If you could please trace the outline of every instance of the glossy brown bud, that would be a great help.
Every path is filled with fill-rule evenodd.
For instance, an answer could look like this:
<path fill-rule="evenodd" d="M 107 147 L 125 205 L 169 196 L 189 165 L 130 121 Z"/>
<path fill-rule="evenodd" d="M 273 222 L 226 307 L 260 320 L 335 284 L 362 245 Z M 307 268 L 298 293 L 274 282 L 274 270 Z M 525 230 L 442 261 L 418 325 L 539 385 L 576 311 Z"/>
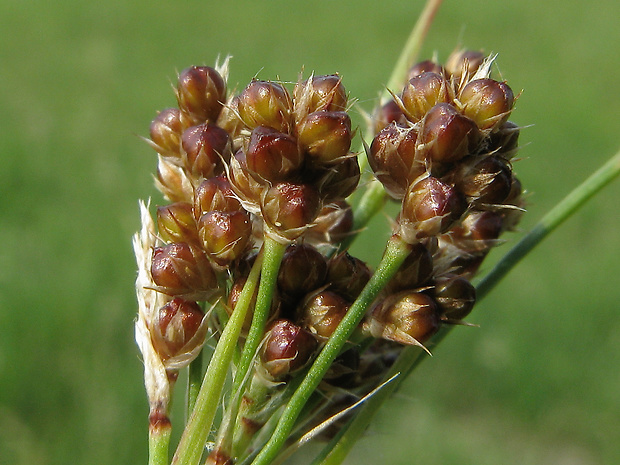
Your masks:
<path fill-rule="evenodd" d="M 400 125 L 406 125 L 406 120 L 405 115 L 400 107 L 394 100 L 390 100 L 379 108 L 374 115 L 375 127 L 375 135 L 390 124 L 394 122 Z"/>
<path fill-rule="evenodd" d="M 299 123 L 297 127 L 297 133 L 298 141 L 303 150 L 307 152 L 309 156 L 321 163 L 329 164 L 339 160 L 349 152 L 352 137 L 351 122 L 347 113 L 341 111 L 337 112 L 317 111 L 310 114 Z"/>
<path fill-rule="evenodd" d="M 428 111 L 423 121 L 423 126 L 419 135 L 419 143 L 423 144 L 421 150 L 425 158 L 434 162 L 447 163 L 458 161 L 475 150 L 480 139 L 480 134 L 475 122 L 458 112 L 452 105 L 442 103 L 436 105 Z"/>
<path fill-rule="evenodd" d="M 467 205 L 463 198 L 454 188 L 434 177 L 429 176 L 410 186 L 404 198 L 399 219 L 400 228 L 399 232 L 402 238 L 409 243 L 414 244 L 424 238 L 438 235 L 446 231 L 459 219 L 466 209 Z"/>
<path fill-rule="evenodd" d="M 433 293 L 443 319 L 452 320 L 461 320 L 467 316 L 473 308 L 476 300 L 476 291 L 474 286 L 465 278 L 457 275 L 448 275 L 436 279 Z"/>
<path fill-rule="evenodd" d="M 306 233 L 306 240 L 321 244 L 323 243 L 336 244 L 342 241 L 351 234 L 354 222 L 353 211 L 350 205 L 345 200 L 341 199 L 332 201 L 325 205 L 315 221 L 315 226 Z"/>
<path fill-rule="evenodd" d="M 303 171 L 304 177 L 318 188 L 322 198 L 328 201 L 345 198 L 352 194 L 358 186 L 361 174 L 357 156 L 352 154 L 333 164 L 314 166 L 312 171 L 308 170 Z"/>
<path fill-rule="evenodd" d="M 488 141 L 488 152 L 501 158 L 507 160 L 512 159 L 517 152 L 518 146 L 518 141 L 520 133 L 520 127 L 513 122 L 507 121 L 490 134 Z"/>
<path fill-rule="evenodd" d="M 269 127 L 259 126 L 252 130 L 246 154 L 246 161 L 248 169 L 252 172 L 259 181 L 278 182 L 289 178 L 299 170 L 303 161 L 303 157 L 297 145 L 297 141 L 289 135 L 277 131 Z"/>
<path fill-rule="evenodd" d="M 508 165 L 496 157 L 490 156 L 483 156 L 461 164 L 456 170 L 454 174 L 454 182 L 458 190 L 464 194 L 468 199 L 470 203 L 474 203 L 477 207 L 498 205 L 503 203 L 511 192 L 512 184 L 512 172 Z"/>
<path fill-rule="evenodd" d="M 157 353 L 164 361 L 181 354 L 190 352 L 198 345 L 202 345 L 205 335 L 205 331 L 198 332 L 203 321 L 204 315 L 203 311 L 197 303 L 179 298 L 175 298 L 159 309 L 154 320 L 152 333 L 153 339 L 153 344 Z"/>
<path fill-rule="evenodd" d="M 340 76 L 336 75 L 323 75 L 319 76 L 314 76 L 300 83 L 296 84 L 294 91 L 295 109 L 302 117 L 310 113 L 317 111 L 345 111 L 347 105 L 348 97 Z M 301 112 L 297 110 L 300 107 Z"/>
<path fill-rule="evenodd" d="M 223 78 L 215 69 L 205 66 L 192 66 L 182 71 L 179 76 L 177 87 L 177 98 L 180 109 L 189 115 L 194 120 L 194 124 L 198 124 L 207 121 L 213 123 L 217 118 L 226 99 L 226 84 Z"/>
<path fill-rule="evenodd" d="M 268 330 L 261 354 L 261 360 L 262 364 L 270 375 L 276 379 L 280 379 L 295 372 L 302 368 L 309 362 L 317 348 L 318 344 L 315 338 L 308 331 L 288 320 L 284 319 L 278 319 L 272 323 Z"/>
<path fill-rule="evenodd" d="M 403 89 L 401 100 L 409 120 L 415 123 L 422 119 L 429 110 L 437 104 L 442 103 L 451 103 L 454 97 L 452 90 L 447 81 L 442 75 L 432 72 L 425 72 L 410 79 Z"/>
<path fill-rule="evenodd" d="M 450 240 L 454 243 L 461 249 L 470 254 L 478 254 L 488 251 L 497 241 L 503 229 L 504 218 L 502 213 L 498 211 L 485 211 L 471 210 L 463 219 L 460 224 L 450 231 Z"/>
<path fill-rule="evenodd" d="M 481 130 L 492 129 L 500 126 L 507 120 L 512 110 L 514 102 L 514 95 L 510 87 L 505 83 L 486 78 L 471 81 L 462 89 L 459 95 L 459 100 L 463 106 L 462 111 L 464 115 L 474 120 Z"/>
<path fill-rule="evenodd" d="M 229 139 L 228 133 L 217 126 L 206 123 L 198 126 L 191 127 L 183 133 L 182 140 L 182 146 L 186 154 L 188 171 L 197 176 L 208 178 L 222 173 L 223 169 L 223 161 L 226 161 L 230 156 Z"/>
<path fill-rule="evenodd" d="M 195 244 L 199 244 L 197 226 L 193 214 L 193 210 L 192 205 L 186 202 L 177 202 L 163 206 L 157 207 L 157 218 L 158 232 L 163 239 L 168 242 L 185 242 Z"/>
<path fill-rule="evenodd" d="M 424 162 L 416 159 L 417 131 L 413 128 L 405 128 L 395 124 L 391 124 L 378 133 L 372 143 L 370 149 L 367 153 L 369 163 L 376 177 L 383 185 L 389 195 L 395 199 L 402 199 L 409 185 L 426 172 L 426 167 Z"/>
<path fill-rule="evenodd" d="M 300 236 L 315 219 L 320 211 L 321 203 L 318 192 L 314 186 L 307 184 L 288 182 L 281 182 L 270 188 L 264 197 L 261 210 L 267 225 L 277 234 L 285 239 L 292 240 Z"/>
<path fill-rule="evenodd" d="M 206 300 L 217 286 L 215 273 L 205 254 L 200 248 L 184 243 L 172 243 L 165 246 L 154 248 L 151 266 L 151 273 L 154 283 L 159 287 L 156 289 L 166 294 L 194 300 Z"/>
<path fill-rule="evenodd" d="M 181 136 L 185 129 L 190 126 L 189 122 L 177 108 L 169 108 L 160 112 L 151 123 L 150 128 L 150 138 L 152 142 L 152 147 L 159 153 L 164 156 L 178 158 L 181 156 Z"/>
<path fill-rule="evenodd" d="M 431 60 L 426 60 L 417 63 L 411 67 L 408 73 L 408 79 L 421 75 L 423 73 L 428 72 L 435 73 L 440 75 L 444 75 L 445 71 L 443 67 L 437 63 L 436 63 Z"/>
<path fill-rule="evenodd" d="M 244 123 L 248 128 L 253 129 L 259 126 L 265 126 L 270 127 L 282 133 L 289 133 L 293 125 L 292 110 L 292 101 L 286 89 L 280 84 L 268 81 L 261 81 L 257 80 L 252 82 L 240 93 L 238 101 L 238 113 Z"/>
<path fill-rule="evenodd" d="M 301 319 L 303 327 L 321 340 L 326 340 L 331 336 L 345 315 L 350 305 L 350 303 L 338 294 L 334 292 L 327 290 L 315 294 L 308 297 L 304 302 L 301 309 Z"/>
<path fill-rule="evenodd" d="M 206 179 L 196 188 L 194 195 L 194 202 L 193 207 L 194 217 L 198 220 L 204 214 L 211 211 L 234 211 L 242 209 L 239 201 L 235 196 L 228 180 L 223 174 L 219 176 Z"/>
<path fill-rule="evenodd" d="M 245 250 L 250 240 L 252 232 L 252 226 L 249 215 L 245 210 L 238 210 L 236 211 L 214 211 L 208 212 L 201 216 L 198 223 L 199 234 L 204 250 L 208 253 L 212 260 L 221 266 L 225 266 L 240 257 Z"/>
<path fill-rule="evenodd" d="M 288 246 L 282 260 L 278 276 L 278 287 L 281 293 L 289 297 L 298 298 L 308 293 L 317 289 L 323 285 L 327 275 L 327 263 L 325 257 L 312 246 L 304 244 L 294 244 Z"/>
<path fill-rule="evenodd" d="M 416 288 L 422 286 L 429 281 L 433 273 L 433 259 L 431 254 L 428 249 L 424 244 L 419 243 L 412 246 L 411 251 L 397 272 L 388 284 L 388 289 L 389 293 L 395 293 L 403 290 Z"/>
<path fill-rule="evenodd" d="M 344 251 L 333 256 L 328 263 L 328 273 L 326 283 L 329 284 L 329 289 L 337 293 L 353 303 L 370 279 L 372 273 L 366 264 L 361 260 Z"/>
<path fill-rule="evenodd" d="M 407 290 L 387 297 L 373 308 L 366 325 L 373 337 L 378 337 L 408 345 L 419 345 L 427 340 L 439 330 L 440 320 L 436 303 L 430 296 L 416 291 Z"/>
<path fill-rule="evenodd" d="M 445 69 L 448 74 L 454 77 L 457 82 L 461 80 L 468 80 L 478 69 L 485 59 L 485 54 L 479 51 L 463 50 L 459 50 L 452 53 L 448 58 L 445 65 Z"/>

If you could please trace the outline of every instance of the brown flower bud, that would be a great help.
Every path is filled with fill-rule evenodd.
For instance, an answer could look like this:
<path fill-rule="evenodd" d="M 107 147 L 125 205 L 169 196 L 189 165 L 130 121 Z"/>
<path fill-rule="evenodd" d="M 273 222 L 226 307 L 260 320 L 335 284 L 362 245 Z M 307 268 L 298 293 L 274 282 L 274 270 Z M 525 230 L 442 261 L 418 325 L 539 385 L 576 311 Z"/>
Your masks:
<path fill-rule="evenodd" d="M 338 294 L 332 291 L 326 290 L 317 293 L 308 297 L 304 302 L 301 308 L 301 319 L 303 327 L 309 331 L 321 340 L 326 340 L 331 336 L 345 315 L 350 305 L 350 303 Z"/>
<path fill-rule="evenodd" d="M 229 158 L 230 149 L 229 146 L 229 137 L 226 131 L 212 124 L 205 123 L 198 126 L 191 127 L 183 133 L 182 140 L 182 145 L 187 157 L 187 170 L 196 176 L 207 178 L 220 174 L 223 170 L 223 161 Z"/>
<path fill-rule="evenodd" d="M 194 217 L 198 220 L 204 214 L 211 211 L 234 211 L 242 209 L 239 201 L 235 196 L 228 180 L 223 174 L 219 176 L 206 179 L 196 188 L 194 195 L 194 202 L 193 207 Z"/>
<path fill-rule="evenodd" d="M 452 320 L 461 320 L 467 316 L 473 308 L 476 300 L 476 291 L 474 286 L 465 278 L 457 275 L 448 275 L 437 278 L 433 289 L 433 293 L 443 319 Z"/>
<path fill-rule="evenodd" d="M 240 199 L 245 209 L 253 213 L 258 213 L 260 210 L 259 203 L 262 195 L 265 190 L 264 185 L 252 176 L 247 166 L 246 153 L 240 150 L 232 157 L 231 157 L 228 174 L 231 187 L 235 193 Z"/>
<path fill-rule="evenodd" d="M 151 123 L 150 128 L 150 136 L 152 143 L 152 147 L 159 153 L 164 156 L 178 158 L 182 155 L 180 151 L 182 133 L 190 126 L 189 122 L 182 112 L 176 108 L 169 108 L 160 112 Z"/>
<path fill-rule="evenodd" d="M 163 206 L 157 207 L 157 223 L 160 236 L 167 242 L 185 242 L 195 244 L 199 244 L 197 226 L 193 214 L 192 205 L 186 202 L 177 202 Z"/>
<path fill-rule="evenodd" d="M 428 295 L 411 290 L 407 290 L 402 292 L 388 296 L 373 307 L 370 316 L 365 325 L 373 337 L 378 337 L 408 345 L 420 345 L 437 332 L 440 326 L 440 319 L 435 301 Z"/>
<path fill-rule="evenodd" d="M 264 197 L 261 209 L 263 216 L 268 226 L 277 234 L 289 240 L 293 240 L 300 236 L 312 223 L 319 213 L 321 205 L 319 194 L 313 185 L 290 182 L 281 182 L 270 188 Z"/>
<path fill-rule="evenodd" d="M 402 199 L 409 185 L 426 172 L 425 163 L 416 159 L 416 153 L 417 131 L 413 128 L 405 128 L 392 123 L 386 127 L 375 137 L 367 154 L 369 163 L 378 180 L 382 183 L 388 194 L 394 199 Z"/>
<path fill-rule="evenodd" d="M 425 72 L 410 79 L 403 89 L 401 100 L 409 120 L 415 123 L 422 119 L 429 110 L 437 104 L 442 103 L 451 103 L 454 97 L 452 90 L 447 81 L 441 74 L 430 72 Z"/>
<path fill-rule="evenodd" d="M 518 147 L 518 141 L 520 133 L 520 127 L 513 122 L 507 121 L 490 134 L 488 141 L 488 152 L 501 158 L 508 161 L 513 158 L 517 151 Z"/>
<path fill-rule="evenodd" d="M 341 199 L 332 201 L 324 206 L 319 215 L 315 221 L 315 226 L 306 233 L 306 239 L 315 243 L 319 243 L 336 244 L 342 241 L 351 234 L 354 221 L 352 208 L 345 200 Z"/>
<path fill-rule="evenodd" d="M 445 71 L 443 67 L 436 63 L 431 60 L 426 60 L 417 63 L 411 67 L 408 73 L 408 79 L 410 79 L 420 75 L 425 72 L 429 72 L 434 73 L 441 75 L 445 75 Z"/>
<path fill-rule="evenodd" d="M 310 333 L 299 326 L 286 319 L 278 319 L 272 323 L 268 331 L 261 353 L 261 360 L 262 364 L 270 375 L 276 379 L 280 379 L 297 371 L 305 366 L 311 359 L 318 345 L 316 340 Z"/>
<path fill-rule="evenodd" d="M 177 98 L 180 109 L 187 114 L 194 120 L 194 124 L 199 124 L 206 121 L 211 123 L 215 122 L 221 110 L 223 104 L 226 100 L 226 84 L 223 78 L 215 69 L 205 66 L 192 66 L 182 71 L 179 76 L 177 87 Z"/>
<path fill-rule="evenodd" d="M 425 158 L 433 162 L 448 163 L 457 161 L 476 150 L 480 138 L 480 134 L 475 122 L 458 112 L 451 104 L 439 103 L 429 110 L 423 120 L 423 126 L 419 135 L 419 143 L 424 144 L 420 149 Z"/>
<path fill-rule="evenodd" d="M 339 199 L 346 198 L 354 192 L 358 185 L 361 175 L 360 169 L 357 156 L 352 154 L 333 164 L 314 166 L 309 169 L 304 170 L 304 179 L 313 184 L 317 187 L 323 199 L 327 201 L 334 199 Z"/>
<path fill-rule="evenodd" d="M 462 196 L 453 188 L 434 177 L 429 176 L 410 186 L 404 198 L 399 219 L 400 235 L 407 242 L 413 244 L 426 237 L 438 235 L 446 231 L 459 219 L 466 209 L 467 205 Z"/>
<path fill-rule="evenodd" d="M 395 275 L 390 281 L 387 288 L 389 293 L 395 293 L 407 289 L 412 289 L 420 287 L 429 281 L 433 273 L 433 258 L 427 247 L 423 243 L 419 243 L 412 246 L 411 251 Z"/>
<path fill-rule="evenodd" d="M 206 331 L 199 331 L 204 317 L 203 311 L 196 302 L 184 300 L 180 298 L 175 298 L 159 309 L 154 320 L 152 334 L 154 347 L 158 354 L 164 361 L 181 354 L 191 352 L 195 347 L 203 344 Z"/>
<path fill-rule="evenodd" d="M 493 80 L 493 79 L 486 78 L 471 81 L 462 89 L 459 95 L 459 100 L 463 106 L 462 111 L 464 115 L 475 121 L 479 128 L 483 130 L 496 128 L 503 124 L 508 118 L 512 110 L 514 102 L 514 95 L 511 89 L 506 83 Z"/>
<path fill-rule="evenodd" d="M 292 102 L 290 96 L 285 88 L 281 85 L 273 82 L 256 80 L 251 82 L 239 95 L 237 110 L 239 115 L 244 123 L 248 128 L 253 129 L 259 126 L 265 126 L 270 127 L 282 133 L 290 133 L 290 129 L 293 127 L 292 108 Z"/>
<path fill-rule="evenodd" d="M 348 97 L 340 76 L 336 75 L 323 75 L 319 76 L 314 76 L 300 83 L 297 83 L 294 90 L 295 110 L 302 118 L 308 114 L 317 111 L 345 111 L 347 105 Z"/>
<path fill-rule="evenodd" d="M 328 164 L 338 160 L 347 155 L 351 145 L 352 134 L 350 118 L 346 112 L 340 111 L 336 112 L 322 111 L 312 112 L 298 124 L 297 129 L 298 141 L 300 145 L 308 154 L 313 159 L 319 162 Z"/>
<path fill-rule="evenodd" d="M 221 266 L 226 266 L 231 262 L 240 257 L 245 250 L 250 241 L 252 230 L 252 226 L 249 215 L 245 210 L 239 210 L 235 211 L 213 211 L 203 214 L 199 220 L 198 225 L 200 239 L 205 250 L 214 261 Z"/>
<path fill-rule="evenodd" d="M 277 182 L 290 178 L 293 174 L 299 170 L 303 161 L 303 157 L 294 138 L 289 135 L 277 131 L 269 127 L 259 126 L 252 130 L 246 154 L 246 161 L 248 169 L 252 172 L 259 181 Z"/>
<path fill-rule="evenodd" d="M 449 241 L 453 243 L 462 250 L 469 254 L 475 254 L 486 253 L 491 247 L 495 245 L 503 229 L 503 214 L 497 211 L 483 211 L 473 210 L 468 212 L 459 224 L 450 231 L 449 236 Z"/>
<path fill-rule="evenodd" d="M 465 163 L 460 164 L 455 171 L 453 177 L 456 188 L 467 197 L 469 202 L 474 204 L 479 208 L 486 206 L 493 206 L 502 204 L 511 192 L 512 184 L 512 172 L 508 165 L 496 157 L 490 156 L 485 156 L 474 158 Z"/>
<path fill-rule="evenodd" d="M 459 50 L 452 53 L 448 58 L 445 65 L 446 72 L 454 78 L 457 82 L 462 80 L 467 81 L 478 69 L 485 59 L 485 54 L 479 51 L 463 50 Z"/>
<path fill-rule="evenodd" d="M 172 243 L 165 246 L 154 248 L 151 266 L 151 273 L 154 283 L 158 286 L 157 290 L 166 294 L 194 300 L 206 300 L 218 286 L 215 273 L 204 252 L 199 248 L 186 243 Z"/>
<path fill-rule="evenodd" d="M 327 263 L 325 257 L 313 247 L 308 245 L 303 244 L 293 245 L 288 246 L 282 260 L 278 276 L 278 287 L 281 293 L 286 297 L 299 298 L 323 285 L 327 274 Z"/>
<path fill-rule="evenodd" d="M 329 289 L 337 293 L 353 303 L 362 290 L 370 279 L 372 273 L 366 264 L 361 260 L 351 255 L 348 252 L 344 251 L 333 256 L 328 263 L 328 272 L 326 282 L 329 286 Z"/>
<path fill-rule="evenodd" d="M 396 123 L 399 125 L 406 125 L 406 120 L 405 116 L 399 105 L 394 100 L 390 100 L 380 107 L 376 112 L 374 116 L 375 126 L 375 135 L 379 133 L 383 129 L 392 123 Z"/>

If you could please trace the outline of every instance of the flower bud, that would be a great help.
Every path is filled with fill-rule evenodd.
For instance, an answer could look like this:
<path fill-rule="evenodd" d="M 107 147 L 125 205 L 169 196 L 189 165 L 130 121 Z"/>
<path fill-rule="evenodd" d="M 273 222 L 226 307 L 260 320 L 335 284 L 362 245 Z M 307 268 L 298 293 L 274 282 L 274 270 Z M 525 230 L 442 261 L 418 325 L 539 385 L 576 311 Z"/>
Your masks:
<path fill-rule="evenodd" d="M 419 135 L 419 143 L 424 144 L 421 148 L 425 158 L 433 162 L 448 163 L 457 161 L 475 150 L 480 139 L 480 134 L 475 122 L 458 112 L 452 105 L 441 103 L 431 108 L 423 119 L 423 126 Z"/>
<path fill-rule="evenodd" d="M 452 53 L 448 58 L 445 65 L 446 72 L 454 78 L 458 82 L 463 80 L 465 81 L 469 80 L 482 64 L 485 58 L 485 54 L 479 51 L 464 50 L 460 50 Z"/>
<path fill-rule="evenodd" d="M 336 75 L 322 75 L 320 76 L 314 76 L 300 83 L 296 84 L 294 91 L 295 109 L 296 113 L 300 116 L 299 121 L 308 114 L 317 111 L 345 111 L 347 105 L 348 97 L 340 76 Z"/>
<path fill-rule="evenodd" d="M 152 338 L 154 347 L 158 354 L 164 361 L 181 354 L 191 352 L 195 347 L 203 344 L 206 331 L 199 331 L 204 317 L 203 311 L 196 302 L 184 300 L 180 298 L 175 298 L 159 309 L 153 322 Z"/>
<path fill-rule="evenodd" d="M 152 147 L 159 153 L 164 156 L 178 158 L 181 156 L 180 148 L 181 142 L 181 136 L 185 129 L 190 125 L 186 117 L 184 117 L 181 111 L 176 108 L 169 108 L 160 112 L 151 123 L 150 128 L 150 136 L 152 143 Z"/>
<path fill-rule="evenodd" d="M 216 120 L 226 99 L 226 84 L 223 78 L 215 69 L 205 66 L 192 66 L 182 71 L 179 76 L 177 87 L 177 98 L 180 109 L 187 114 L 194 120 L 194 124 L 199 124 L 206 121 L 212 123 Z"/>
<path fill-rule="evenodd" d="M 448 230 L 453 224 L 464 212 L 467 206 L 462 196 L 453 188 L 434 177 L 429 176 L 410 186 L 404 198 L 399 219 L 400 235 L 407 242 L 413 244 L 426 237 L 438 235 Z"/>
<path fill-rule="evenodd" d="M 151 267 L 151 273 L 154 283 L 158 286 L 157 290 L 166 294 L 194 300 L 206 300 L 218 286 L 215 273 L 204 252 L 199 248 L 186 243 L 172 243 L 161 247 L 156 247 L 153 251 Z"/>
<path fill-rule="evenodd" d="M 390 281 L 387 288 L 389 293 L 395 293 L 407 289 L 412 289 L 420 287 L 429 281 L 433 273 L 433 258 L 427 247 L 423 243 L 419 243 L 412 246 L 411 251 L 395 275 Z"/>
<path fill-rule="evenodd" d="M 305 366 L 311 359 L 318 345 L 316 339 L 307 331 L 288 320 L 284 319 L 278 319 L 272 323 L 267 333 L 261 354 L 261 360 L 262 364 L 270 375 L 276 379 L 280 379 L 297 371 Z"/>
<path fill-rule="evenodd" d="M 374 116 L 375 126 L 375 135 L 379 133 L 383 129 L 392 123 L 396 123 L 399 125 L 406 125 L 406 120 L 405 116 L 399 105 L 394 100 L 390 100 L 380 107 L 376 112 Z"/>
<path fill-rule="evenodd" d="M 340 111 L 336 112 L 320 111 L 312 112 L 298 124 L 297 129 L 298 141 L 300 145 L 308 154 L 312 158 L 320 163 L 328 164 L 338 160 L 347 155 L 351 145 L 352 134 L 351 127 L 351 122 L 347 113 Z"/>
<path fill-rule="evenodd" d="M 373 307 L 370 316 L 365 325 L 373 337 L 378 337 L 408 345 L 420 345 L 437 332 L 440 326 L 440 320 L 436 303 L 430 296 L 416 291 L 407 290 L 402 292 L 388 296 Z"/>
<path fill-rule="evenodd" d="M 277 281 L 280 292 L 287 297 L 299 298 L 317 289 L 322 286 L 327 275 L 327 263 L 325 257 L 312 246 L 304 244 L 294 244 L 288 246 L 281 263 Z"/>
<path fill-rule="evenodd" d="M 329 286 L 329 289 L 337 293 L 353 303 L 358 296 L 370 279 L 372 273 L 366 264 L 361 260 L 351 255 L 348 252 L 344 251 L 333 256 L 328 263 L 328 270 L 326 282 Z"/>
<path fill-rule="evenodd" d="M 259 181 L 278 182 L 289 178 L 300 168 L 303 161 L 303 157 L 294 138 L 289 135 L 277 131 L 269 127 L 259 126 L 252 130 L 246 154 L 246 160 L 247 166 Z"/>
<path fill-rule="evenodd" d="M 228 180 L 223 174 L 219 176 L 206 179 L 196 188 L 194 195 L 194 202 L 193 207 L 194 217 L 198 220 L 204 214 L 211 211 L 234 211 L 242 209 L 239 201 L 235 196 Z"/>
<path fill-rule="evenodd" d="M 422 119 L 429 110 L 437 104 L 442 103 L 451 103 L 454 97 L 451 89 L 447 81 L 442 75 L 431 72 L 425 72 L 410 79 L 404 88 L 401 98 L 408 119 L 415 123 Z"/>
<path fill-rule="evenodd" d="M 240 257 L 245 250 L 250 241 L 252 230 L 252 226 L 249 215 L 245 210 L 239 210 L 235 211 L 214 211 L 208 212 L 201 216 L 198 223 L 199 236 L 202 242 L 203 247 L 214 262 L 221 266 L 226 266 L 231 262 Z"/>
<path fill-rule="evenodd" d="M 324 244 L 322 243 L 332 244 L 336 244 L 342 241 L 351 234 L 354 221 L 352 208 L 345 200 L 341 199 L 332 201 L 324 206 L 319 215 L 315 221 L 315 226 L 306 233 L 306 239 L 315 243 Z"/>
<path fill-rule="evenodd" d="M 503 214 L 497 211 L 484 211 L 472 210 L 466 214 L 460 224 L 452 229 L 449 234 L 449 240 L 462 250 L 469 254 L 475 254 L 486 253 L 497 241 L 503 229 Z"/>
<path fill-rule="evenodd" d="M 352 154 L 341 159 L 336 163 L 328 165 L 311 166 L 312 170 L 308 169 L 304 170 L 304 178 L 317 187 L 323 199 L 327 201 L 334 199 L 339 199 L 346 198 L 354 192 L 358 185 L 361 175 L 360 169 L 357 156 Z"/>
<path fill-rule="evenodd" d="M 156 186 L 160 192 L 164 195 L 164 197 L 172 202 L 176 202 L 180 201 L 191 202 L 193 195 L 193 186 L 186 171 L 167 157 L 160 156 L 158 159 L 157 174 L 155 181 Z"/>
<path fill-rule="evenodd" d="M 466 278 L 456 275 L 447 275 L 436 279 L 433 293 L 443 319 L 452 320 L 461 320 L 467 316 L 473 308 L 476 300 L 476 292 L 475 288 Z"/>
<path fill-rule="evenodd" d="M 228 174 L 231 187 L 236 195 L 241 201 L 245 209 L 253 213 L 257 213 L 260 211 L 259 202 L 265 189 L 264 185 L 252 176 L 247 166 L 246 153 L 240 150 L 232 157 L 231 157 Z"/>
<path fill-rule="evenodd" d="M 367 152 L 369 163 L 376 177 L 383 185 L 389 195 L 395 199 L 402 199 L 409 185 L 426 172 L 425 163 L 416 159 L 416 153 L 417 131 L 413 128 L 405 128 L 395 124 L 391 124 L 378 133 Z"/>
<path fill-rule="evenodd" d="M 501 158 L 508 161 L 513 158 L 517 151 L 518 147 L 518 141 L 520 133 L 520 127 L 511 121 L 506 121 L 490 134 L 488 141 L 488 152 Z"/>
<path fill-rule="evenodd" d="M 462 111 L 464 115 L 472 119 L 478 126 L 481 130 L 492 129 L 500 126 L 507 120 L 513 107 L 514 101 L 514 95 L 511 89 L 506 83 L 493 80 L 493 79 L 486 78 L 471 81 L 462 89 L 459 95 L 459 100 L 463 106 Z"/>
<path fill-rule="evenodd" d="M 199 244 L 196 222 L 193 215 L 192 205 L 186 202 L 177 202 L 163 206 L 157 207 L 157 218 L 158 232 L 163 239 L 168 242 L 185 242 L 195 244 Z"/>
<path fill-rule="evenodd" d="M 321 204 L 318 191 L 312 185 L 290 182 L 281 182 L 270 188 L 265 195 L 261 209 L 264 218 L 268 226 L 277 234 L 288 240 L 293 240 L 298 237 L 310 226 L 317 216 L 320 210 Z"/>
<path fill-rule="evenodd" d="M 273 82 L 256 80 L 251 82 L 241 93 L 238 100 L 238 113 L 244 123 L 249 129 L 253 129 L 259 126 L 265 126 L 270 127 L 282 133 L 290 133 L 290 129 L 293 127 L 292 110 L 292 102 L 290 96 L 285 88 L 279 84 Z"/>
<path fill-rule="evenodd" d="M 508 165 L 496 157 L 490 156 L 485 156 L 478 158 L 474 158 L 466 163 L 462 163 L 455 171 L 453 177 L 456 188 L 467 197 L 469 202 L 474 204 L 479 208 L 487 205 L 492 206 L 502 204 L 511 192 L 512 184 L 512 173 Z"/>
<path fill-rule="evenodd" d="M 350 303 L 338 294 L 332 291 L 326 290 L 312 295 L 305 300 L 301 309 L 301 319 L 303 327 L 321 340 L 326 340 L 331 336 L 345 315 L 350 305 Z"/>
<path fill-rule="evenodd" d="M 408 73 L 408 79 L 411 79 L 424 73 L 427 72 L 435 73 L 441 75 L 445 75 L 445 71 L 443 67 L 436 63 L 431 60 L 426 60 L 417 63 L 411 67 Z"/>
<path fill-rule="evenodd" d="M 223 159 L 229 158 L 229 137 L 226 131 L 216 126 L 206 123 L 198 126 L 191 127 L 183 133 L 182 140 L 182 145 L 187 157 L 187 170 L 196 176 L 207 178 L 220 174 L 223 170 Z"/>

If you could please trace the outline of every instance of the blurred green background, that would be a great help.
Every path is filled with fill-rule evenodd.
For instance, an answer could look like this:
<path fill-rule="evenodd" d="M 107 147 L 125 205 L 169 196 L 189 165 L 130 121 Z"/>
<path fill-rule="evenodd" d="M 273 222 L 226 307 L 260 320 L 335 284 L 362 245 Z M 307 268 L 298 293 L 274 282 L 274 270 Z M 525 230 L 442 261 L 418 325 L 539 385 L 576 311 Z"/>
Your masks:
<path fill-rule="evenodd" d="M 135 266 L 129 238 L 139 226 L 137 199 L 157 196 L 151 180 L 156 154 L 140 140 L 157 111 L 175 104 L 170 84 L 180 69 L 193 64 L 213 64 L 218 55 L 233 54 L 230 83 L 244 86 L 253 76 L 294 81 L 300 70 L 342 74 L 347 89 L 365 110 L 371 109 L 421 8 L 421 2 L 358 0 L 349 2 L 163 1 L 50 2 L 39 0 L 12 2 L 2 0 L 0 7 L 0 294 L 0 464 L 146 464 L 147 408 L 142 382 L 142 367 L 133 338 Z M 383 411 L 347 463 L 434 464 L 620 464 L 620 264 L 620 180 L 611 185 L 522 262 L 469 318 L 478 328 L 457 328 L 421 367 Z M 560 3 L 529 0 L 502 2 L 445 0 L 422 53 L 427 59 L 436 51 L 441 61 L 458 45 L 499 53 L 497 65 L 514 90 L 523 90 L 512 119 L 523 126 L 521 158 L 515 169 L 531 196 L 529 211 L 521 225 L 526 230 L 560 199 L 619 148 L 620 3 L 608 0 L 589 5 L 573 0 Z M 357 244 L 354 250 L 375 265 L 383 245 L 376 240 Z M 380 215 L 374 227 L 386 231 L 387 218 Z M 490 262 L 507 250 L 509 243 L 496 250 Z"/>

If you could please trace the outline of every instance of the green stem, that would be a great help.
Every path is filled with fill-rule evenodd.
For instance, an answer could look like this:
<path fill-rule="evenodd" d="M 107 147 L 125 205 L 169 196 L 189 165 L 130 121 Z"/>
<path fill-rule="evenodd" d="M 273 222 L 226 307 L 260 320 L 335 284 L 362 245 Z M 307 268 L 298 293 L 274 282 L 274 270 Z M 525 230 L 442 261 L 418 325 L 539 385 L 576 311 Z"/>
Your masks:
<path fill-rule="evenodd" d="M 200 460 L 210 432 L 214 417 L 220 403 L 220 399 L 227 373 L 230 367 L 231 361 L 260 272 L 261 262 L 261 255 L 259 255 L 251 271 L 230 319 L 224 329 L 213 354 L 196 400 L 195 407 L 186 426 L 172 461 L 172 465 L 196 465 Z"/>
<path fill-rule="evenodd" d="M 519 261 L 549 234 L 580 208 L 583 204 L 620 174 L 620 150 L 614 156 L 545 215 L 500 261 L 480 282 L 477 287 L 477 300 L 481 301 Z M 322 451 L 318 457 L 313 461 L 312 465 L 340 465 L 351 448 L 367 428 L 375 414 L 411 371 L 425 358 L 418 348 L 408 347 L 403 349 L 397 360 L 383 381 L 400 372 L 399 377 L 368 400 L 362 407 L 357 414 Z M 445 328 L 433 338 L 432 345 L 437 346 L 447 335 L 454 326 Z"/>
<path fill-rule="evenodd" d="M 169 459 L 168 455 L 169 451 L 169 446 L 171 434 L 171 426 L 168 420 L 167 423 L 149 427 L 149 458 L 148 465 L 167 465 Z"/>
<path fill-rule="evenodd" d="M 187 392 L 187 407 L 186 418 L 188 419 L 194 409 L 197 397 L 200 390 L 203 372 L 203 349 L 193 361 L 189 364 Z"/>
<path fill-rule="evenodd" d="M 375 273 L 345 316 L 320 353 L 284 410 L 271 438 L 255 459 L 252 465 L 266 465 L 272 462 L 286 441 L 302 409 L 341 350 L 350 336 L 359 324 L 372 302 L 398 269 L 412 248 L 395 235 L 388 242 L 385 254 Z"/>

